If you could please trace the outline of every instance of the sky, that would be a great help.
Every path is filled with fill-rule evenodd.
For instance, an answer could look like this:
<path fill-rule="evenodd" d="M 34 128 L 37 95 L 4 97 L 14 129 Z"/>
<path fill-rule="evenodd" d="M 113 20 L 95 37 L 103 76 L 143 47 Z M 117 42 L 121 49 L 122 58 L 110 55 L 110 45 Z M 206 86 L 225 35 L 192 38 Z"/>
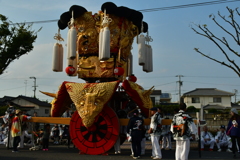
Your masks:
<path fill-rule="evenodd" d="M 171 93 L 173 102 L 178 101 L 179 93 L 179 88 L 178 83 L 179 79 L 178 75 L 182 75 L 181 80 L 183 84 L 180 90 L 182 94 L 197 88 L 216 88 L 223 91 L 232 92 L 237 91 L 236 100 L 240 101 L 240 87 L 239 78 L 234 71 L 202 56 L 193 49 L 198 48 L 205 53 L 221 60 L 225 61 L 219 49 L 209 40 L 196 34 L 191 28 L 191 26 L 207 24 L 210 30 L 220 37 L 226 37 L 235 49 L 239 52 L 239 46 L 235 46 L 231 39 L 218 28 L 209 17 L 210 13 L 216 15 L 216 19 L 228 29 L 231 29 L 217 16 L 218 10 L 223 15 L 229 16 L 226 7 L 234 9 L 240 5 L 240 0 L 238 1 L 219 4 L 156 11 L 152 12 L 142 12 L 144 17 L 143 21 L 147 22 L 149 34 L 153 40 L 150 44 L 153 50 L 153 72 L 147 73 L 142 71 L 142 66 L 138 66 L 138 50 L 136 41 L 134 41 L 132 48 L 133 58 L 133 72 L 138 79 L 137 83 L 147 89 L 155 85 L 155 90 L 162 90 L 163 93 Z M 53 45 L 57 42 L 53 38 L 58 30 L 57 22 L 50 23 L 33 23 L 32 29 L 37 30 L 42 27 L 42 30 L 38 33 L 38 37 L 34 44 L 34 49 L 29 53 L 12 62 L 0 77 L 0 97 L 7 96 L 15 96 L 24 95 L 32 97 L 34 94 L 33 90 L 34 80 L 28 77 L 36 77 L 36 82 L 37 86 L 36 97 L 42 100 L 52 101 L 51 97 L 46 96 L 38 91 L 42 91 L 54 93 L 57 92 L 59 85 L 64 81 L 84 83 L 84 81 L 75 77 L 68 77 L 65 72 L 52 72 L 52 59 Z M 108 1 L 98 0 L 90 0 L 86 1 L 72 0 L 65 1 L 61 0 L 0 0 L 0 13 L 8 17 L 8 19 L 14 23 L 53 20 L 59 19 L 61 14 L 69 10 L 72 5 L 79 5 L 96 14 L 101 8 L 101 5 Z M 167 7 L 214 1 L 216 0 L 147 0 L 111 0 L 118 6 L 125 6 L 129 8 L 137 10 Z M 65 41 L 63 42 L 64 50 L 64 69 L 67 61 L 66 57 L 67 29 L 61 30 L 61 34 Z M 231 56 L 237 64 L 240 64 L 239 58 Z M 233 103 L 236 97 L 232 97 Z"/>

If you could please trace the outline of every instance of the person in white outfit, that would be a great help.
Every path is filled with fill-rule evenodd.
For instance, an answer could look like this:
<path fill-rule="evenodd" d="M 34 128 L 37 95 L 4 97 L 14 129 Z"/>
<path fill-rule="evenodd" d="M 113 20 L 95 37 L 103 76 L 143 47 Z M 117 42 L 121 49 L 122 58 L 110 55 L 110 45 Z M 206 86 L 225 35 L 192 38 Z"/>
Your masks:
<path fill-rule="evenodd" d="M 175 159 L 178 160 L 188 160 L 188 157 L 190 149 L 190 139 L 192 136 L 193 140 L 194 140 L 197 133 L 197 128 L 193 121 L 192 117 L 189 114 L 185 113 L 186 108 L 186 104 L 184 103 L 180 103 L 179 108 L 179 112 L 174 115 L 171 125 L 171 127 L 170 129 L 173 134 L 173 138 L 176 140 L 176 144 Z"/>
<path fill-rule="evenodd" d="M 208 133 L 208 128 L 209 127 L 205 126 L 204 125 L 203 130 L 201 133 L 201 148 L 202 152 L 204 150 L 204 146 L 210 146 L 209 151 L 213 151 L 215 141 L 213 136 L 209 131 Z"/>
<path fill-rule="evenodd" d="M 114 145 L 115 154 L 120 154 L 121 153 L 120 144 L 120 134 L 115 144 Z"/>
<path fill-rule="evenodd" d="M 226 134 L 225 126 L 223 125 L 220 126 L 220 131 L 218 131 L 215 137 L 215 142 L 218 149 L 218 152 L 221 152 L 221 148 L 222 146 L 226 146 L 229 148 L 225 151 L 230 152 L 232 152 L 230 149 L 232 146 L 231 138 Z"/>
<path fill-rule="evenodd" d="M 169 150 L 173 149 L 172 148 L 171 143 L 171 138 L 170 125 L 163 125 L 162 128 L 162 137 L 163 135 L 162 142 L 162 149 Z M 170 118 L 165 118 L 168 119 Z"/>
<path fill-rule="evenodd" d="M 5 132 L 5 130 L 6 124 L 3 123 L 0 128 L 0 144 L 4 144 L 4 140 L 7 136 Z"/>
<path fill-rule="evenodd" d="M 148 130 L 148 134 L 149 133 L 151 137 L 152 147 L 152 154 L 151 158 L 156 159 L 161 159 L 162 157 L 161 151 L 159 143 L 159 139 L 161 134 L 161 123 L 162 119 L 160 115 L 157 111 L 157 109 L 158 108 L 154 107 L 150 109 L 151 111 L 151 116 L 152 114 L 150 125 L 150 129 Z"/>
<path fill-rule="evenodd" d="M 58 124 L 55 124 L 53 128 L 51 130 L 50 137 L 54 140 L 54 144 L 59 144 L 59 141 L 60 137 L 62 130 L 61 132 L 61 128 L 62 127 L 58 126 Z"/>
<path fill-rule="evenodd" d="M 28 132 L 29 131 L 25 130 L 22 132 L 21 139 L 21 140 L 18 146 L 18 148 L 24 148 L 24 137 L 29 138 L 27 139 L 32 139 L 32 134 L 28 134 Z M 31 146 L 33 146 L 33 142 L 30 143 L 32 144 L 28 144 Z"/>

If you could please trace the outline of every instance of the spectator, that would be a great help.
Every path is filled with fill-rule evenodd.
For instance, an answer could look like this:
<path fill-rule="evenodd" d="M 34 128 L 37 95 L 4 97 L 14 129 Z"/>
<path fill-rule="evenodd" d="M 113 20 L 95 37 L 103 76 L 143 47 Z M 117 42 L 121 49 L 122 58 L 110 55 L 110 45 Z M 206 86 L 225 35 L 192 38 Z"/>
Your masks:
<path fill-rule="evenodd" d="M 27 132 L 28 126 L 27 122 L 22 121 L 21 125 L 21 129 L 22 133 L 20 138 L 21 140 L 18 146 L 18 148 L 23 148 L 24 146 L 24 138 L 25 136 L 29 138 L 31 138 L 31 134 L 30 136 Z M 27 116 L 29 116 L 29 114 L 27 114 L 26 110 L 23 110 L 22 113 L 22 115 Z"/>
<path fill-rule="evenodd" d="M 146 141 L 146 128 L 145 124 L 142 131 L 142 135 L 141 148 L 141 155 L 145 155 Z M 138 108 L 139 113 L 139 117 L 142 118 L 143 118 L 144 121 L 145 118 L 142 113 L 140 108 L 139 110 Z"/>
<path fill-rule="evenodd" d="M 184 103 L 180 103 L 179 108 L 179 112 L 174 115 L 171 125 L 171 127 L 170 129 L 173 134 L 174 139 L 176 140 L 176 144 L 175 159 L 178 160 L 188 160 L 188 156 L 190 149 L 190 140 L 191 136 L 194 140 L 195 138 L 195 134 L 197 134 L 197 130 L 196 126 L 193 121 L 191 116 L 186 113 L 185 114 L 186 108 L 186 104 Z"/>
<path fill-rule="evenodd" d="M 114 145 L 115 154 L 120 154 L 121 153 L 120 144 L 120 135 L 119 135 L 117 140 L 115 144 Z"/>
<path fill-rule="evenodd" d="M 62 117 L 71 117 L 71 113 L 69 108 L 63 113 Z"/>
<path fill-rule="evenodd" d="M 3 118 L 4 123 L 6 123 L 10 124 L 12 122 L 8 123 L 8 120 L 14 117 L 15 109 L 13 105 L 13 102 L 9 102 L 7 103 L 9 107 L 7 109 L 5 113 L 5 115 L 1 116 L 0 117 L 1 118 Z"/>
<path fill-rule="evenodd" d="M 230 114 L 232 115 L 229 121 L 228 126 L 226 132 L 229 133 L 230 138 L 231 136 L 232 145 L 233 157 L 236 158 L 236 154 L 235 153 L 237 149 L 236 144 L 237 142 L 239 148 L 240 146 L 240 127 L 239 129 L 240 121 L 240 115 L 239 115 L 237 110 L 234 108 L 232 108 Z"/>
<path fill-rule="evenodd" d="M 152 147 L 152 154 L 151 158 L 156 159 L 161 159 L 162 157 L 161 151 L 160 149 L 159 140 L 161 133 L 161 120 L 162 120 L 161 116 L 157 110 L 157 109 L 158 108 L 154 107 L 149 110 L 151 110 L 151 114 L 152 118 L 151 116 L 150 129 L 148 130 L 148 134 L 149 133 L 151 137 Z"/>
<path fill-rule="evenodd" d="M 43 132 L 43 140 L 42 138 L 43 151 L 48 151 L 49 149 L 49 144 L 50 130 L 50 125 L 49 124 L 45 124 Z"/>
<path fill-rule="evenodd" d="M 5 132 L 5 128 L 6 124 L 3 123 L 0 128 L 0 144 L 4 144 L 4 140 L 6 137 L 4 130 Z"/>
<path fill-rule="evenodd" d="M 142 136 L 141 147 L 141 155 L 145 155 L 146 140 L 146 135 L 145 137 L 146 133 L 146 129 L 144 125 L 142 132 Z M 142 118 L 144 120 L 145 119 L 143 115 L 142 114 L 141 109 L 138 109 L 138 117 Z M 132 152 L 131 156 L 135 155 L 134 154 L 132 147 L 131 148 L 131 152 Z"/>
<path fill-rule="evenodd" d="M 142 118 L 138 117 L 139 112 L 137 111 L 139 110 L 135 110 L 134 112 L 134 116 L 131 118 L 130 118 L 127 128 L 127 133 L 130 134 L 131 134 L 132 139 L 132 148 L 134 155 L 133 154 L 133 159 L 137 159 L 140 158 L 141 152 L 141 147 L 142 133 L 144 121 Z M 130 132 L 131 129 L 131 133 Z"/>
<path fill-rule="evenodd" d="M 9 114 L 9 118 L 13 118 L 14 117 L 15 109 L 13 105 L 13 102 L 8 102 L 9 107 L 7 109 L 7 113 Z"/>
<path fill-rule="evenodd" d="M 22 122 L 27 120 L 31 118 L 30 116 L 22 115 L 21 114 L 21 110 L 17 109 L 15 112 L 15 116 L 12 121 L 11 134 L 14 139 L 13 140 L 13 151 L 11 152 L 18 152 L 17 146 L 21 139 L 20 137 L 22 133 L 21 124 Z"/>
<path fill-rule="evenodd" d="M 37 138 L 36 137 L 36 142 L 38 146 L 42 146 L 43 138 L 43 129 L 39 130 L 39 131 L 36 136 Z"/>
<path fill-rule="evenodd" d="M 215 137 L 215 142 L 218 149 L 218 152 L 221 152 L 221 148 L 222 146 L 226 146 L 229 148 L 225 151 L 229 152 L 233 152 L 229 149 L 233 146 L 232 145 L 231 138 L 226 134 L 225 127 L 226 126 L 222 125 L 220 127 L 220 131 L 218 131 L 216 136 Z"/>
<path fill-rule="evenodd" d="M 162 149 L 167 150 L 171 150 L 172 149 L 171 146 L 171 138 L 170 125 L 163 125 L 162 128 L 162 138 L 163 136 L 162 141 Z M 168 119 L 170 118 L 165 118 Z"/>
<path fill-rule="evenodd" d="M 67 144 L 70 137 L 69 132 L 69 126 L 67 125 L 64 126 L 63 125 L 60 131 L 60 140 L 62 144 L 65 139 L 66 143 Z"/>
<path fill-rule="evenodd" d="M 208 133 L 208 128 L 209 127 L 205 126 L 204 125 L 203 130 L 201 133 L 201 150 L 204 150 L 204 146 L 210 146 L 209 151 L 213 151 L 215 141 L 213 136 L 209 131 Z"/>
<path fill-rule="evenodd" d="M 54 140 L 54 144 L 59 144 L 60 133 L 60 129 L 62 129 L 57 125 L 59 124 L 54 124 L 56 125 L 52 128 L 51 133 L 51 135 L 50 135 L 53 140 Z"/>

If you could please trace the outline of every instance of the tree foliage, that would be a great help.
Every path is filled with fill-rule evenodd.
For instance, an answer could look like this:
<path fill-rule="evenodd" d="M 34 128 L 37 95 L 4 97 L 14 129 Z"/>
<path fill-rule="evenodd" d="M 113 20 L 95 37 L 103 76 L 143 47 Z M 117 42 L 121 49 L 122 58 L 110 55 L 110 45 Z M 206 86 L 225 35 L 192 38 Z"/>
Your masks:
<path fill-rule="evenodd" d="M 32 25 L 33 24 L 27 25 L 25 23 L 17 24 L 13 24 L 10 20 L 9 22 L 6 16 L 0 14 L 0 75 L 3 74 L 6 69 L 10 63 L 14 61 L 15 59 L 19 59 L 19 57 L 30 52 L 33 48 L 33 44 L 35 41 L 37 37 L 37 33 L 41 30 L 35 31 L 31 29 Z"/>
<path fill-rule="evenodd" d="M 205 37 L 211 41 L 217 46 L 220 51 L 221 54 L 225 57 L 225 61 L 220 60 L 219 58 L 215 58 L 212 56 L 202 52 L 199 48 L 194 48 L 196 52 L 197 52 L 211 60 L 214 61 L 231 69 L 240 77 L 240 68 L 236 62 L 235 63 L 234 59 L 240 57 L 240 55 L 237 50 L 238 49 L 234 49 L 232 41 L 238 46 L 240 45 L 240 26 L 238 22 L 239 22 L 240 12 L 239 14 L 238 8 L 234 9 L 234 10 L 227 7 L 226 7 L 228 11 L 229 15 L 229 16 L 226 17 L 219 12 L 218 11 L 218 16 L 225 22 L 223 25 L 219 23 L 216 19 L 216 16 L 212 14 L 209 16 L 213 21 L 217 27 L 218 27 L 224 32 L 227 37 L 221 36 L 220 38 L 216 36 L 215 32 L 210 30 L 206 24 L 202 25 L 194 25 L 199 29 L 196 29 L 191 26 L 194 32 L 201 36 Z M 225 27 L 224 24 L 225 24 L 229 25 Z M 230 27 L 230 29 L 226 28 Z M 215 56 L 218 57 L 220 56 Z"/>
<path fill-rule="evenodd" d="M 174 111 L 179 108 L 179 105 L 178 104 L 174 105 L 175 104 L 170 105 L 166 105 L 163 104 L 159 105 L 155 105 L 155 107 L 160 107 L 164 115 L 174 115 Z"/>
<path fill-rule="evenodd" d="M 189 106 L 188 108 L 187 106 L 186 112 L 194 113 L 195 112 L 199 112 L 199 109 L 198 109 L 193 106 Z"/>

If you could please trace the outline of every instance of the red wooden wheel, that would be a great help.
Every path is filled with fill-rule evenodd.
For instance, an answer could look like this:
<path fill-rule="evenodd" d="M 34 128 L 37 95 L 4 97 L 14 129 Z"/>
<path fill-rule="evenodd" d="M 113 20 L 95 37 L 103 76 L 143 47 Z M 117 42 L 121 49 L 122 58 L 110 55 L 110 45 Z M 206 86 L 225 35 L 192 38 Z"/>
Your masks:
<path fill-rule="evenodd" d="M 72 141 L 77 148 L 82 152 L 87 154 L 96 155 L 105 153 L 110 149 L 111 149 L 117 140 L 119 133 L 120 127 L 119 120 L 116 114 L 110 107 L 106 106 L 105 106 L 98 116 L 95 119 L 94 123 L 91 127 L 87 128 L 83 125 L 82 120 L 77 111 L 73 114 L 71 119 L 70 126 L 70 133 Z"/>

